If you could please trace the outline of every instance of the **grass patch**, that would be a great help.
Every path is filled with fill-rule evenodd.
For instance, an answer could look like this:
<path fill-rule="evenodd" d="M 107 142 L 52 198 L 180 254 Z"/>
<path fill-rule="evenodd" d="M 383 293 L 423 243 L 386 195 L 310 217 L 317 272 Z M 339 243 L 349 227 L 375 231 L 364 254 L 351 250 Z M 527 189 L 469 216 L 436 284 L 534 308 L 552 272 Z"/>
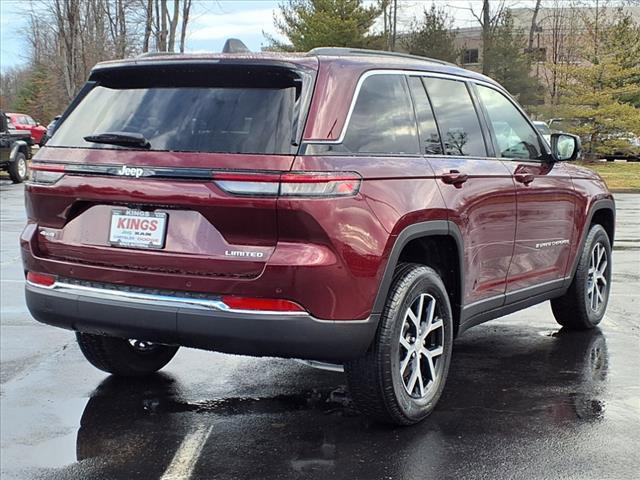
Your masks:
<path fill-rule="evenodd" d="M 640 162 L 606 162 L 602 162 L 584 163 L 581 165 L 597 172 L 606 182 L 610 190 L 618 192 L 640 192 Z"/>

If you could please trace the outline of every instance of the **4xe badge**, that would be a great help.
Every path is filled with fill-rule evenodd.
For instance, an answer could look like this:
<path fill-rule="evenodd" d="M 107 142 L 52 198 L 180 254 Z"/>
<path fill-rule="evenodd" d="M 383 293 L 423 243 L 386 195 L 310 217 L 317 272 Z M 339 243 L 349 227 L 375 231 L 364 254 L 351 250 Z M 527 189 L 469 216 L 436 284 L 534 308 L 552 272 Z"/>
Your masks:
<path fill-rule="evenodd" d="M 144 169 L 143 168 L 135 167 L 128 167 L 125 165 L 123 165 L 120 170 L 117 171 L 117 174 L 123 176 L 131 176 L 137 178 L 141 177 L 144 173 Z"/>

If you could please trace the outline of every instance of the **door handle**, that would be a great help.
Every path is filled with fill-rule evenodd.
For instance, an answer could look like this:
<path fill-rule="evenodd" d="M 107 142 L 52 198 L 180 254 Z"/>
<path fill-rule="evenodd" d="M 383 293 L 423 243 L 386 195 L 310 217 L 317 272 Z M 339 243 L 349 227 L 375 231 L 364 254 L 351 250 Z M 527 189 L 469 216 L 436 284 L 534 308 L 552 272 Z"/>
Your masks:
<path fill-rule="evenodd" d="M 442 174 L 442 181 L 447 184 L 451 184 L 459 188 L 464 183 L 468 180 L 468 174 L 462 173 L 457 170 L 450 170 L 450 172 Z"/>
<path fill-rule="evenodd" d="M 525 185 L 527 185 L 533 182 L 534 178 L 535 178 L 533 174 L 527 173 L 516 173 L 514 176 L 516 181 Z"/>

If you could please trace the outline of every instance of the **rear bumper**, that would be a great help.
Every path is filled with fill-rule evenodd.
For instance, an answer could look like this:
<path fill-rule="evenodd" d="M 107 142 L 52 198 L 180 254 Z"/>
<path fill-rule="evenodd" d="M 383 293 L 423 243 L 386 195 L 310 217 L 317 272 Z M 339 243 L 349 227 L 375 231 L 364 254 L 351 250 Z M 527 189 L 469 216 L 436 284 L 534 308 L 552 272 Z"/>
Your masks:
<path fill-rule="evenodd" d="M 236 354 L 293 358 L 338 362 L 362 356 L 372 342 L 377 325 L 378 315 L 373 315 L 366 320 L 350 321 L 323 321 L 302 312 L 262 312 L 233 310 L 216 300 L 157 294 L 124 292 L 112 289 L 92 288 L 63 283 L 48 287 L 27 283 L 25 292 L 27 305 L 34 318 L 43 323 L 76 331 L 127 338 L 138 338 L 161 343 L 172 344 Z"/>

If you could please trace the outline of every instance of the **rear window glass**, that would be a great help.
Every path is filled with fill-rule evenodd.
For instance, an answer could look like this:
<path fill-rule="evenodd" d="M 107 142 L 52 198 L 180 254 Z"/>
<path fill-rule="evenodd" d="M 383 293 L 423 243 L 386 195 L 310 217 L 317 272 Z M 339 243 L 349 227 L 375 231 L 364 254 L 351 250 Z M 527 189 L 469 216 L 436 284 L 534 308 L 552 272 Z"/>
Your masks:
<path fill-rule="evenodd" d="M 364 81 L 360 90 L 343 143 L 344 149 L 350 153 L 383 154 L 419 154 L 419 146 L 416 122 L 405 78 L 399 75 L 374 75 Z"/>
<path fill-rule="evenodd" d="M 85 141 L 83 137 L 110 132 L 122 132 L 142 134 L 149 143 L 151 150 L 230 153 L 289 154 L 295 151 L 297 130 L 300 111 L 302 80 L 291 72 L 257 76 L 246 68 L 244 73 L 236 71 L 230 76 L 223 73 L 205 75 L 188 71 L 153 79 L 146 86 L 143 75 L 131 75 L 131 82 L 123 81 L 124 71 L 116 81 L 105 80 L 92 89 L 59 127 L 47 146 L 94 148 L 131 148 Z"/>

